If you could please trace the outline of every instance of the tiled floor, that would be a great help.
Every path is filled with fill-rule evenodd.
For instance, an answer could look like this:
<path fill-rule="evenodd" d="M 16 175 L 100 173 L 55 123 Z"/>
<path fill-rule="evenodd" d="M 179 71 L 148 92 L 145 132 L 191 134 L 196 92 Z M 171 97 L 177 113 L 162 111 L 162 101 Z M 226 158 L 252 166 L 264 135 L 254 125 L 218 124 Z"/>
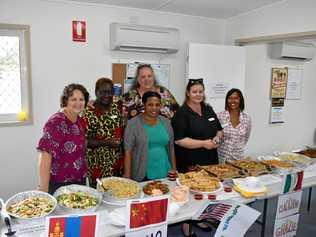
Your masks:
<path fill-rule="evenodd" d="M 298 231 L 296 237 L 316 237 L 316 188 L 313 188 L 312 199 L 310 212 L 307 212 L 307 205 L 308 191 L 307 189 L 303 191 L 302 200 L 300 211 L 299 224 Z M 277 197 L 269 200 L 268 204 L 267 221 L 266 228 L 265 237 L 273 237 L 273 231 L 275 216 L 275 212 L 277 204 Z M 173 237 L 182 237 L 181 228 L 181 224 L 176 224 L 168 228 L 168 236 Z M 248 231 L 244 237 L 260 237 L 261 231 L 261 226 L 255 223 Z M 198 237 L 206 237 L 213 236 L 215 232 L 207 233 L 200 230 L 194 227 L 193 228 Z M 258 201 L 252 206 L 261 212 L 263 205 L 263 201 Z"/>

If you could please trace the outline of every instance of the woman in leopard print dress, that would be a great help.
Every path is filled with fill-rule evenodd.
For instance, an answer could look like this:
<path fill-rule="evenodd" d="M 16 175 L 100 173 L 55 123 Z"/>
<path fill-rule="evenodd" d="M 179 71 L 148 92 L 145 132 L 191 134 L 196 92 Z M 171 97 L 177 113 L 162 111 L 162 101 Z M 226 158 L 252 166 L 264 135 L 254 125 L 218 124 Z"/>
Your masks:
<path fill-rule="evenodd" d="M 100 78 L 96 83 L 95 89 L 96 99 L 93 106 L 88 106 L 84 112 L 84 116 L 87 128 L 87 135 L 88 147 L 87 151 L 88 169 L 88 174 L 91 187 L 96 185 L 96 179 L 99 178 L 114 176 L 121 176 L 123 169 L 122 146 L 122 122 L 123 122 L 120 104 L 113 101 L 114 90 L 112 80 L 105 78 Z"/>

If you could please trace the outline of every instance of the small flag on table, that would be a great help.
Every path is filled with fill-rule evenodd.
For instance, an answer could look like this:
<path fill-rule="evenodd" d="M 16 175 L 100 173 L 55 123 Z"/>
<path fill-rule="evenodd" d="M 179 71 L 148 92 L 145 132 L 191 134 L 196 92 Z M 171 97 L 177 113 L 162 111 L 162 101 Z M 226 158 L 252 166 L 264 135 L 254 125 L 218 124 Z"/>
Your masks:
<path fill-rule="evenodd" d="M 48 232 L 47 237 L 95 237 L 96 233 L 96 231 L 97 215 L 82 215 L 78 216 L 59 216 L 49 217 L 47 221 L 47 228 Z"/>
<path fill-rule="evenodd" d="M 131 203 L 130 208 L 130 225 L 130 229 L 133 229 L 156 224 L 160 224 L 167 221 L 168 199 L 169 198 L 163 198 L 165 199 L 151 200 L 152 201 L 139 202 Z"/>

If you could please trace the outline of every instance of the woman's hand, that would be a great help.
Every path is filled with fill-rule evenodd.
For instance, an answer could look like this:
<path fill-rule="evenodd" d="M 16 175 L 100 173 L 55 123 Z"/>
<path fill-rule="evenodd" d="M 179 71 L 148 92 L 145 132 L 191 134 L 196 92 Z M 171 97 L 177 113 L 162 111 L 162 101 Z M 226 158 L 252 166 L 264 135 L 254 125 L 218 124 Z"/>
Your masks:
<path fill-rule="evenodd" d="M 94 105 L 95 101 L 96 100 L 90 100 L 89 102 L 88 100 L 87 106 L 92 107 L 90 108 L 95 109 Z"/>
<path fill-rule="evenodd" d="M 203 142 L 203 146 L 204 148 L 209 150 L 217 148 L 219 145 L 215 143 L 210 139 L 205 140 Z"/>

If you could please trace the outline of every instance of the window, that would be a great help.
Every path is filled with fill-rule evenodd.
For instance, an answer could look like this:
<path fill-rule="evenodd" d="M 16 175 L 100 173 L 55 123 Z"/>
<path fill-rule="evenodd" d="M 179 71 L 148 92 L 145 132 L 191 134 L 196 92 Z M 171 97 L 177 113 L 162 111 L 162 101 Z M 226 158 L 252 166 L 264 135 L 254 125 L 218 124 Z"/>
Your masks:
<path fill-rule="evenodd" d="M 31 89 L 30 76 L 30 33 L 29 26 L 23 25 L 18 25 L 0 24 L 0 125 L 16 124 L 27 123 L 31 122 L 31 98 L 30 87 Z"/>

